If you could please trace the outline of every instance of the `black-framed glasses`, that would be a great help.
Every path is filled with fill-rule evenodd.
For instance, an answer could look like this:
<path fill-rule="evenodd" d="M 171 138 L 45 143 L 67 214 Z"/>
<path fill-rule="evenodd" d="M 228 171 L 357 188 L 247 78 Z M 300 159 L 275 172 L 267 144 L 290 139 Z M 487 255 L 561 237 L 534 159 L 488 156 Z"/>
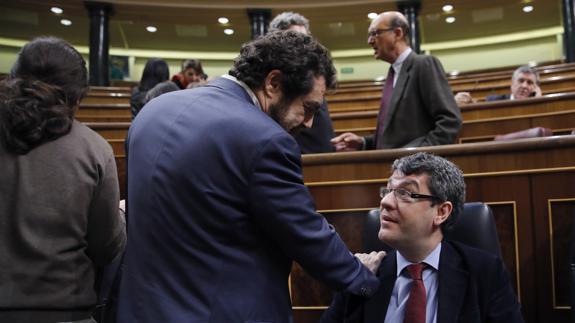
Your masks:
<path fill-rule="evenodd" d="M 304 118 L 307 120 L 313 116 L 315 116 L 320 109 L 322 104 L 314 101 L 309 101 L 311 102 L 304 102 Z"/>
<path fill-rule="evenodd" d="M 395 29 L 394 27 L 390 27 L 390 28 L 377 29 L 372 31 L 369 31 L 368 34 L 368 38 L 375 37 L 376 37 L 385 32 L 391 31 Z"/>
<path fill-rule="evenodd" d="M 384 199 L 383 198 L 389 194 L 393 192 L 395 198 L 402 201 L 407 202 L 413 202 L 418 199 L 429 199 L 438 201 L 442 201 L 442 199 L 436 196 L 432 195 L 421 194 L 412 192 L 402 188 L 394 188 L 380 187 L 380 198 Z"/>

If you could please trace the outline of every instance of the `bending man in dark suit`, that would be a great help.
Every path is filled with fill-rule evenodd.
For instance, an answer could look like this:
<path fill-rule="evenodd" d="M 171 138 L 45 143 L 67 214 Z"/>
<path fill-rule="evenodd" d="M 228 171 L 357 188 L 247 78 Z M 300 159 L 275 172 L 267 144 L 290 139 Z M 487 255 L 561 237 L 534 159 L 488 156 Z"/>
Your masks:
<path fill-rule="evenodd" d="M 510 283 L 507 273 L 498 257 L 483 251 L 443 239 L 443 231 L 456 221 L 463 208 L 465 189 L 462 173 L 454 164 L 440 157 L 425 153 L 418 153 L 395 161 L 392 167 L 392 173 L 387 186 L 381 190 L 381 226 L 378 238 L 396 250 L 385 257 L 377 271 L 382 285 L 370 300 L 361 299 L 347 293 L 339 293 L 321 319 L 321 323 L 348 322 L 378 323 L 389 322 L 405 323 L 486 322 L 497 322 L 506 323 L 523 322 L 519 305 Z M 410 276 L 416 267 L 423 268 L 422 275 L 414 280 Z"/>
<path fill-rule="evenodd" d="M 290 297 L 287 283 L 292 261 L 296 261 L 307 271 L 333 288 L 368 297 L 379 284 L 376 277 L 353 256 L 331 226 L 317 213 L 309 192 L 303 183 L 300 152 L 296 142 L 288 132 L 312 123 L 314 114 L 323 102 L 325 89 L 334 85 L 335 71 L 327 50 L 311 37 L 291 31 L 269 34 L 244 45 L 228 75 L 199 88 L 165 94 L 149 102 L 132 125 L 128 137 L 128 179 L 129 235 L 119 299 L 119 322 L 266 322 L 287 323 L 292 321 Z M 373 254 L 372 270 L 376 268 L 381 255 Z"/>
<path fill-rule="evenodd" d="M 330 141 L 334 136 L 333 127 L 326 101 L 324 101 L 314 116 L 313 122 L 310 128 L 300 129 L 294 136 L 301 149 L 302 154 L 334 152 L 334 148 Z M 270 32 L 285 30 L 291 30 L 301 32 L 307 35 L 311 35 L 308 19 L 301 15 L 293 12 L 282 12 L 273 19 L 270 23 Z"/>
<path fill-rule="evenodd" d="M 344 133 L 332 139 L 337 151 L 348 151 L 366 149 L 376 149 L 440 145 L 453 143 L 461 127 L 461 114 L 456 104 L 441 63 L 435 57 L 413 53 L 409 45 L 409 26 L 406 18 L 400 12 L 384 12 L 371 22 L 368 32 L 368 43 L 374 48 L 374 57 L 392 64 L 385 85 L 375 133 L 370 136 L 362 137 L 352 133 Z"/>

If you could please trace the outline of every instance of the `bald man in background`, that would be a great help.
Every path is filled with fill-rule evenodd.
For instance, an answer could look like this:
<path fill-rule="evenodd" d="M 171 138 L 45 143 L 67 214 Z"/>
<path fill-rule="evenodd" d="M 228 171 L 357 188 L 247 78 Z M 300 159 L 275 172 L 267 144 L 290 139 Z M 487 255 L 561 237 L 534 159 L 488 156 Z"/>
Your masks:
<path fill-rule="evenodd" d="M 373 135 L 363 137 L 348 132 L 331 139 L 337 151 L 347 151 L 440 145 L 453 143 L 461 127 L 461 113 L 455 101 L 441 64 L 435 57 L 427 55 L 418 55 L 410 49 L 409 35 L 410 31 L 407 19 L 400 12 L 384 12 L 373 20 L 368 30 L 368 43 L 374 50 L 374 57 L 392 64 L 384 87 L 376 131 Z"/>

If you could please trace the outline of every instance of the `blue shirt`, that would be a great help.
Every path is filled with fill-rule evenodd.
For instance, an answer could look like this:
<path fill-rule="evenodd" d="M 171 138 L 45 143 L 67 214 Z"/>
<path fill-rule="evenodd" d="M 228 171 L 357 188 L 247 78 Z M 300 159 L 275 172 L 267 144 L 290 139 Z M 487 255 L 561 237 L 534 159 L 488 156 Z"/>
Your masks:
<path fill-rule="evenodd" d="M 392 292 L 385 319 L 385 323 L 392 323 L 403 322 L 405 309 L 411 287 L 412 280 L 407 272 L 406 267 L 412 263 L 408 261 L 398 252 L 396 253 L 397 263 L 397 278 Z M 437 300 L 438 280 L 439 260 L 441 248 L 441 242 L 436 247 L 422 262 L 428 264 L 421 275 L 425 286 L 427 298 L 426 309 L 426 323 L 437 323 Z"/>

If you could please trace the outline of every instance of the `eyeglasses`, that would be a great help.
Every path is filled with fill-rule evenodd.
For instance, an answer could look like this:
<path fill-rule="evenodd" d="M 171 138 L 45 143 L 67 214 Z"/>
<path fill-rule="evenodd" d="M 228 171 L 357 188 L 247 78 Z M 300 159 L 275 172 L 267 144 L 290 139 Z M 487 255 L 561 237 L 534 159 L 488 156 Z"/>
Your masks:
<path fill-rule="evenodd" d="M 391 28 L 378 29 L 371 31 L 368 32 L 368 38 L 375 37 L 376 37 L 385 32 L 391 31 L 395 29 L 394 27 L 389 27 Z"/>
<path fill-rule="evenodd" d="M 415 202 L 416 199 L 430 199 L 438 201 L 442 201 L 442 199 L 436 196 L 416 193 L 414 193 L 402 188 L 394 188 L 380 187 L 380 198 L 384 199 L 383 198 L 389 194 L 393 192 L 396 199 L 405 202 Z"/>
<path fill-rule="evenodd" d="M 321 104 L 317 102 L 313 101 L 309 101 L 311 102 L 305 102 L 304 105 L 304 115 L 306 120 L 307 120 L 313 116 L 320 110 L 321 106 Z"/>

